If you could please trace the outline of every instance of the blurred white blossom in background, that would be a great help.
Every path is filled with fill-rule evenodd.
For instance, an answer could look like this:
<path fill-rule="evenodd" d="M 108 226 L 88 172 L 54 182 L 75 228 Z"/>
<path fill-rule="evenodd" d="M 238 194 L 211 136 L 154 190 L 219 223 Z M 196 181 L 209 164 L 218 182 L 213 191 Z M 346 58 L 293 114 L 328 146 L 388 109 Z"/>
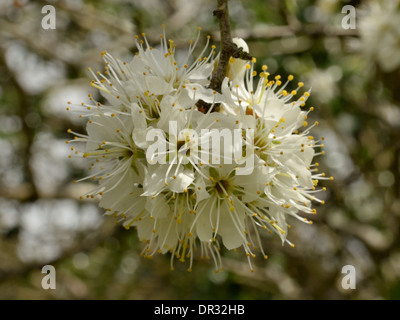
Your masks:
<path fill-rule="evenodd" d="M 358 28 L 360 35 L 360 45 L 358 49 L 361 52 L 367 57 L 374 61 L 381 67 L 384 72 L 392 72 L 400 66 L 400 23 L 399 0 L 381 0 L 377 1 L 371 0 L 366 3 L 358 10 L 359 14 Z"/>

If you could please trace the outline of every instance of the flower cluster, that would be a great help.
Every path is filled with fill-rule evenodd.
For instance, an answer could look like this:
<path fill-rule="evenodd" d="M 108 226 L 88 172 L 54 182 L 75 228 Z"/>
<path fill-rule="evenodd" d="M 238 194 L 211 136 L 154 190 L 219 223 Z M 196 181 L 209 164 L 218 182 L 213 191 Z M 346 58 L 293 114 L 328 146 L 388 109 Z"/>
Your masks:
<path fill-rule="evenodd" d="M 228 250 L 242 248 L 252 270 L 251 260 L 259 252 L 267 259 L 262 245 L 261 232 L 277 233 L 283 243 L 293 244 L 287 239 L 289 215 L 310 224 L 309 220 L 299 215 L 316 214 L 311 201 L 323 202 L 313 194 L 324 189 L 316 188 L 320 179 L 331 179 L 318 172 L 318 163 L 312 164 L 313 157 L 322 153 L 323 144 L 309 134 L 312 127 L 319 123 L 308 124 L 307 117 L 312 107 L 305 111 L 305 104 L 309 94 L 308 90 L 299 96 L 303 83 L 298 83 L 296 89 L 287 89 L 294 76 L 289 76 L 285 82 L 279 75 L 272 80 L 265 65 L 259 73 L 255 70 L 255 59 L 249 62 L 231 58 L 228 73 L 222 84 L 221 93 L 207 88 L 218 60 L 214 47 L 209 45 L 209 36 L 205 46 L 197 56 L 193 56 L 200 38 L 200 29 L 196 40 L 191 42 L 185 55 L 178 55 L 174 42 L 161 35 L 161 43 L 156 49 L 150 46 L 144 34 L 136 38 L 138 52 L 131 62 L 122 61 L 103 51 L 106 72 L 92 72 L 94 79 L 90 84 L 99 90 L 107 102 L 102 104 L 90 96 L 92 103 L 75 106 L 82 116 L 88 117 L 87 135 L 72 132 L 75 136 L 69 143 L 84 143 L 86 149 L 79 153 L 77 146 L 70 148 L 78 155 L 91 160 L 90 170 L 93 174 L 84 178 L 98 181 L 98 187 L 85 197 L 100 197 L 100 206 L 127 229 L 136 227 L 139 238 L 145 243 L 142 255 L 150 258 L 156 253 L 171 253 L 171 270 L 175 258 L 183 262 L 188 259 L 190 272 L 196 250 L 201 258 L 213 259 L 218 273 L 222 268 L 220 251 L 223 246 Z M 235 43 L 248 53 L 248 47 L 242 39 L 234 39 Z"/>

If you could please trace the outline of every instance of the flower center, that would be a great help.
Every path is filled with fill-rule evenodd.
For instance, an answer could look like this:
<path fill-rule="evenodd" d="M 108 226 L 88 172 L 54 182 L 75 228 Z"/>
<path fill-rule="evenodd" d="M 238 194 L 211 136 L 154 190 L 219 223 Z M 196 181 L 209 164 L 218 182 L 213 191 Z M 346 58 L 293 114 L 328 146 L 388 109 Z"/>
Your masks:
<path fill-rule="evenodd" d="M 186 146 L 187 141 L 183 140 L 178 140 L 177 143 L 177 147 L 178 153 L 182 147 L 184 149 L 185 144 Z M 190 156 L 190 148 L 188 147 L 185 154 L 187 155 L 185 156 Z"/>
<path fill-rule="evenodd" d="M 228 180 L 219 180 L 215 185 L 215 189 L 218 193 L 220 196 L 225 195 L 225 193 L 229 190 L 230 186 L 230 184 Z"/>

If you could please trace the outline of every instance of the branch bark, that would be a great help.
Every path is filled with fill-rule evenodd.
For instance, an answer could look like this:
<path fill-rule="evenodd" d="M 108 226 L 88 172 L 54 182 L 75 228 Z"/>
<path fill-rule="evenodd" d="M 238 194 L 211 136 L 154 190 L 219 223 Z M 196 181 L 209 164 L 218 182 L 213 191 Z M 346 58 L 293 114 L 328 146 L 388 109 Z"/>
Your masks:
<path fill-rule="evenodd" d="M 221 92 L 221 86 L 224 79 L 227 73 L 230 57 L 239 58 L 245 60 L 252 60 L 252 57 L 247 53 L 243 51 L 243 48 L 238 48 L 236 44 L 232 40 L 230 24 L 228 4 L 228 0 L 218 0 L 218 7 L 213 13 L 219 20 L 220 31 L 221 37 L 221 45 L 219 61 L 216 70 L 213 75 L 210 83 L 209 88 L 216 90 L 217 92 Z"/>
<path fill-rule="evenodd" d="M 220 54 L 217 67 L 213 74 L 208 88 L 215 90 L 217 92 L 221 93 L 221 89 L 222 83 L 227 74 L 230 58 L 232 57 L 244 60 L 251 60 L 254 58 L 248 53 L 243 51 L 243 48 L 239 48 L 232 40 L 228 4 L 228 0 L 218 0 L 218 7 L 213 11 L 213 15 L 217 17 L 219 21 L 221 40 Z M 204 102 L 205 101 L 200 100 L 197 105 L 200 111 L 207 112 L 212 105 Z M 219 111 L 219 105 L 214 105 L 212 111 Z"/>

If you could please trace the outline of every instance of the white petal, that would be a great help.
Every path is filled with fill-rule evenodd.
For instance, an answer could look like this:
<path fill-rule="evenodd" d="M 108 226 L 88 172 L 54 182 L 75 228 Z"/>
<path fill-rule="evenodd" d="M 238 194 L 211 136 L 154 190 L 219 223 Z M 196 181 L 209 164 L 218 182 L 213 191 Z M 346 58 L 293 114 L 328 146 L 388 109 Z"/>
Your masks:
<path fill-rule="evenodd" d="M 150 217 L 148 217 L 141 219 L 141 220 L 134 223 L 135 226 L 136 224 L 139 239 L 142 241 L 150 239 L 153 233 L 154 225 L 154 219 L 150 219 Z"/>
<path fill-rule="evenodd" d="M 146 205 L 145 207 L 148 212 L 155 218 L 165 217 L 169 213 L 170 209 L 164 195 L 159 195 L 156 197 L 147 197 Z"/>
<path fill-rule="evenodd" d="M 210 197 L 210 195 L 207 191 L 206 189 L 206 185 L 203 178 L 201 177 L 199 177 L 194 184 L 195 187 L 196 199 L 197 204 L 201 201 Z"/>
<path fill-rule="evenodd" d="M 197 212 L 198 212 L 199 216 L 196 223 L 196 232 L 200 240 L 200 241 L 209 242 L 211 241 L 213 234 L 212 228 L 216 226 L 216 214 L 215 214 L 211 215 L 212 212 L 216 208 L 212 207 L 212 201 L 204 200 L 199 204 Z M 212 218 L 213 225 L 211 225 L 211 220 Z"/>
<path fill-rule="evenodd" d="M 146 76 L 145 75 L 144 80 L 147 86 L 151 91 L 151 93 L 153 93 L 156 95 L 161 95 L 168 94 L 170 91 L 170 86 L 165 80 L 160 78 L 156 76 Z"/>
<path fill-rule="evenodd" d="M 144 180 L 143 184 L 143 188 L 144 192 L 143 192 L 142 196 L 156 196 L 165 188 L 165 184 L 164 180 L 167 168 L 166 166 L 162 166 L 154 165 L 148 167 L 148 171 Z"/>
<path fill-rule="evenodd" d="M 177 193 L 181 193 L 185 191 L 184 190 L 188 188 L 190 184 L 194 181 L 194 173 L 190 170 L 186 170 L 186 168 L 183 172 L 179 172 L 176 176 L 176 179 L 173 179 L 169 180 L 168 185 L 168 189 L 172 191 Z"/>
<path fill-rule="evenodd" d="M 285 162 L 286 166 L 296 175 L 294 176 L 298 176 L 298 180 L 300 184 L 300 185 L 304 186 L 308 188 L 312 188 L 313 186 L 311 175 L 311 173 L 307 168 L 302 160 L 297 155 L 293 154 L 292 154 L 290 158 Z"/>
<path fill-rule="evenodd" d="M 236 222 L 236 226 L 233 221 L 234 217 L 232 212 L 231 212 L 225 207 L 221 207 L 220 223 L 218 233 L 221 235 L 224 246 L 229 250 L 237 248 L 243 245 L 244 239 L 244 216 L 238 212 L 239 219 L 240 223 Z"/>
<path fill-rule="evenodd" d="M 162 227 L 157 227 L 158 243 L 159 247 L 160 245 L 160 249 L 163 254 L 167 252 L 169 250 L 175 248 L 179 240 L 178 235 L 175 228 L 176 224 L 176 222 L 173 215 L 171 215 L 164 218 L 158 219 L 157 224 Z"/>

